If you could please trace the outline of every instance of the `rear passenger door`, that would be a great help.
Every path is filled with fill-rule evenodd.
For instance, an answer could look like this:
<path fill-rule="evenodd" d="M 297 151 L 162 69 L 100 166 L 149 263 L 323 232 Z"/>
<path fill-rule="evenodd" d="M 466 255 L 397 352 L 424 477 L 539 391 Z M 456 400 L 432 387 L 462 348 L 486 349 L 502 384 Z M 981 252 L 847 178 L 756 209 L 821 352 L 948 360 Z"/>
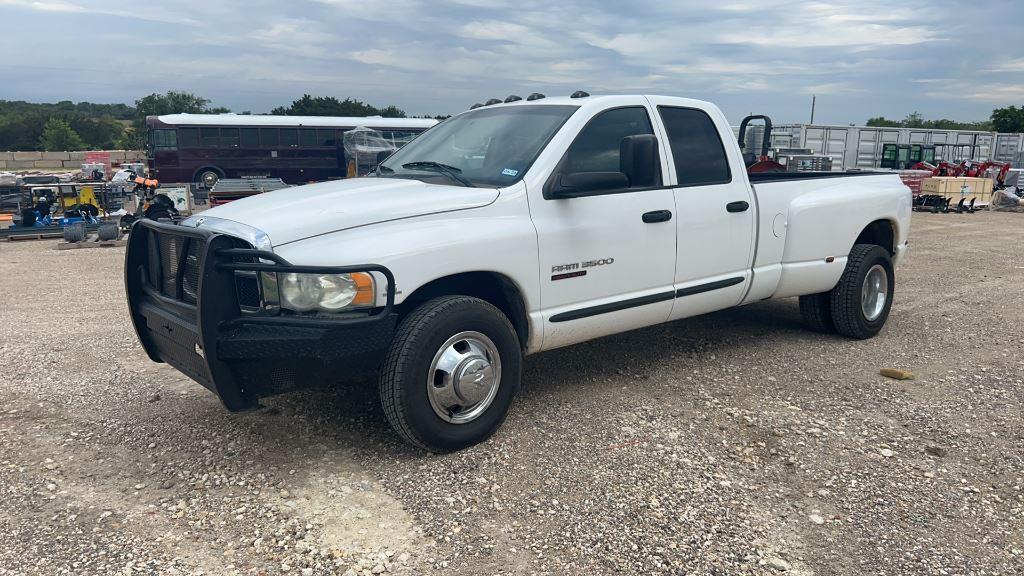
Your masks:
<path fill-rule="evenodd" d="M 700 102 L 681 104 L 678 99 L 655 99 L 651 102 L 656 106 L 668 144 L 670 176 L 676 207 L 677 255 L 675 270 L 676 296 L 670 318 L 677 319 L 738 305 L 750 283 L 755 228 L 753 198 L 744 173 L 735 173 L 733 167 L 744 167 L 737 146 L 725 146 L 733 136 L 725 117 L 716 109 L 708 109 Z"/>

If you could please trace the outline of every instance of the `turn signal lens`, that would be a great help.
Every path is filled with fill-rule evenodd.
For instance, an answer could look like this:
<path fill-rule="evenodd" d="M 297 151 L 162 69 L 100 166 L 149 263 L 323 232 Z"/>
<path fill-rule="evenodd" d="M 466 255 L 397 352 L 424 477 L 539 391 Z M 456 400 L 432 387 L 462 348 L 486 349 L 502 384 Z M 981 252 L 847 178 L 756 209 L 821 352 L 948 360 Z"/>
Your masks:
<path fill-rule="evenodd" d="M 372 275 L 368 273 L 354 273 L 350 275 L 356 289 L 356 294 L 351 303 L 352 306 L 364 306 L 366 307 L 373 306 L 375 302 L 375 283 Z"/>

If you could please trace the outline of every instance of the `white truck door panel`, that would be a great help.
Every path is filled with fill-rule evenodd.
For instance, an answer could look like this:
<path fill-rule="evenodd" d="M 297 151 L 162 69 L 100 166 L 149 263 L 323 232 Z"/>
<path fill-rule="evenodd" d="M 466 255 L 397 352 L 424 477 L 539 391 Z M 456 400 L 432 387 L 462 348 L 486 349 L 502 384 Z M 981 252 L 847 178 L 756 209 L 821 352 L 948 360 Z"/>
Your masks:
<path fill-rule="evenodd" d="M 748 287 L 753 256 L 756 208 L 738 147 L 730 141 L 733 136 L 727 122 L 718 110 L 657 103 L 659 99 L 652 98 L 662 122 L 672 159 L 670 163 L 676 207 L 677 255 L 675 280 L 676 296 L 670 318 L 677 319 L 738 305 Z"/>
<path fill-rule="evenodd" d="M 664 175 L 663 167 L 657 185 L 609 191 L 583 197 L 531 200 L 531 215 L 538 234 L 541 297 L 544 326 L 544 349 L 550 349 L 605 335 L 666 321 L 672 306 L 675 259 L 676 229 L 672 221 L 644 222 L 644 214 L 669 212 L 674 218 L 675 208 L 672 190 L 661 186 Z M 581 130 L 554 173 L 601 172 L 619 171 L 619 144 L 623 137 L 636 134 L 653 134 L 647 107 L 638 105 L 607 110 L 597 115 Z"/>

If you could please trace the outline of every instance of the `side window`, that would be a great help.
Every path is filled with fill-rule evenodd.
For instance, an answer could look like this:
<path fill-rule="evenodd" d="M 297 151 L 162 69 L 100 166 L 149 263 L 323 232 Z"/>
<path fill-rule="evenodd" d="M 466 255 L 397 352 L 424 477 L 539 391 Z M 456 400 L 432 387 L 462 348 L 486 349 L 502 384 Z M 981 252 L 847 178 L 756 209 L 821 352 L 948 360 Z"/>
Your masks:
<path fill-rule="evenodd" d="M 336 147 L 335 131 L 332 129 L 321 129 L 317 131 L 318 134 L 319 146 L 326 147 Z"/>
<path fill-rule="evenodd" d="M 300 129 L 300 145 L 303 147 L 315 147 L 319 145 L 316 130 L 314 129 Z"/>
<path fill-rule="evenodd" d="M 198 146 L 199 140 L 199 130 L 196 128 L 178 128 L 178 134 L 179 146 L 182 148 L 193 148 Z"/>
<path fill-rule="evenodd" d="M 652 126 L 646 110 L 642 107 L 625 107 L 606 111 L 593 118 L 577 137 L 567 151 L 562 166 L 562 174 L 571 174 L 583 172 L 620 172 L 620 146 L 623 138 L 634 135 L 653 134 Z"/>
<path fill-rule="evenodd" d="M 239 143 L 239 128 L 221 128 L 221 137 L 223 146 L 228 147 L 238 147 Z"/>
<path fill-rule="evenodd" d="M 210 128 L 200 128 L 200 136 L 201 146 L 206 147 L 215 147 L 219 145 L 219 128 L 214 127 Z"/>
<path fill-rule="evenodd" d="M 175 130 L 169 129 L 159 129 L 152 132 L 153 136 L 152 142 L 155 150 L 177 150 L 177 134 Z"/>
<path fill-rule="evenodd" d="M 260 128 L 260 139 L 262 147 L 277 147 L 279 144 L 279 132 L 277 128 Z"/>
<path fill-rule="evenodd" d="M 723 144 L 713 121 L 703 110 L 673 107 L 658 107 L 666 128 L 675 165 L 679 186 L 694 186 L 727 183 L 731 181 L 730 167 Z"/>
<path fill-rule="evenodd" d="M 280 129 L 280 143 L 282 147 L 298 147 L 298 129 Z"/>
<path fill-rule="evenodd" d="M 259 140 L 258 129 L 254 128 L 240 128 L 241 142 L 241 146 L 248 148 L 259 147 Z"/>

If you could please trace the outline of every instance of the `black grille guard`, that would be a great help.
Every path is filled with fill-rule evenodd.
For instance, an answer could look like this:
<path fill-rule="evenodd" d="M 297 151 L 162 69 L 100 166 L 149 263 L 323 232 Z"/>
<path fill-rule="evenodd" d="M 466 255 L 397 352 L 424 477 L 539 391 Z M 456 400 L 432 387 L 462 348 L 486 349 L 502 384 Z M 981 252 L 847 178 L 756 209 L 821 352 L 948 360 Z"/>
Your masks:
<path fill-rule="evenodd" d="M 135 331 L 148 356 L 155 362 L 166 362 L 216 393 L 229 410 L 249 408 L 256 404 L 256 398 L 242 388 L 236 379 L 230 366 L 217 356 L 217 338 L 224 332 L 243 325 L 290 326 L 317 328 L 334 328 L 394 320 L 395 280 L 391 270 L 381 265 L 321 266 L 293 265 L 279 255 L 265 250 L 237 247 L 240 239 L 210 230 L 142 219 L 133 224 L 125 257 L 125 289 Z M 285 314 L 243 314 L 239 306 L 234 276 L 240 271 L 288 273 L 340 274 L 356 272 L 378 272 L 387 280 L 386 303 L 361 317 L 332 319 Z M 151 285 L 147 274 L 151 265 L 148 245 L 163 234 L 187 238 L 189 242 L 201 241 L 199 281 L 195 304 L 171 297 Z M 180 298 L 185 266 L 179 266 L 176 271 L 175 285 Z"/>

